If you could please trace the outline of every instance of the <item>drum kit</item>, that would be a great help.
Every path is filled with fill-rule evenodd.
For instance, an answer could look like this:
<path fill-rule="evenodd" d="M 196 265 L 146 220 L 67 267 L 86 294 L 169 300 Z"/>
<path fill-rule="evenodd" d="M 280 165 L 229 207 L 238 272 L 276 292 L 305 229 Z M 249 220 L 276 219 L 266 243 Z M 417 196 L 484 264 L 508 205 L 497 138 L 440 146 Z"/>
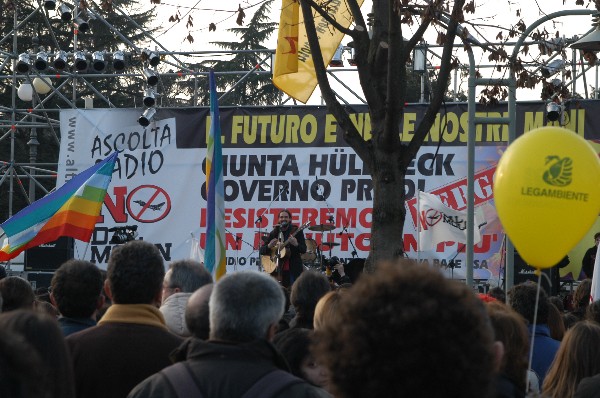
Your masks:
<path fill-rule="evenodd" d="M 308 238 L 305 240 L 307 248 L 307 252 L 301 255 L 304 267 L 307 269 L 322 271 L 324 265 L 330 261 L 322 256 L 324 252 L 329 251 L 329 258 L 332 258 L 332 251 L 333 247 L 339 246 L 341 243 L 333 242 L 323 242 L 323 236 L 324 232 L 334 231 L 335 227 L 333 224 L 318 224 L 307 228 L 312 231 L 321 233 L 321 245 L 317 244 L 316 240 Z"/>

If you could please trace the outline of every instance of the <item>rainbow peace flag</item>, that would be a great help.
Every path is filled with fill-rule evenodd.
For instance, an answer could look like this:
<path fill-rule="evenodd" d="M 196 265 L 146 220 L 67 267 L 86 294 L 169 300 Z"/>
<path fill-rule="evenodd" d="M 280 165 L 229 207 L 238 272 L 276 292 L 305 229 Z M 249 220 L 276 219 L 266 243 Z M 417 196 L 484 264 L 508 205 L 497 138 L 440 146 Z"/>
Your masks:
<path fill-rule="evenodd" d="M 218 102 L 215 78 L 212 69 L 209 73 L 210 99 L 210 109 L 211 123 L 207 146 L 206 165 L 207 209 L 206 244 L 205 249 L 205 268 L 214 275 L 216 280 L 223 276 L 226 272 L 225 230 L 224 223 L 225 212 L 224 205 L 224 190 L 222 156 L 221 133 Z"/>
<path fill-rule="evenodd" d="M 8 239 L 8 243 L 4 245 L 0 251 L 0 261 L 7 261 L 15 257 L 24 250 L 54 241 L 60 237 L 67 236 L 83 241 L 89 241 L 100 213 L 107 189 L 110 183 L 118 153 L 117 151 L 102 161 L 75 176 L 55 191 L 28 206 L 0 225 Z"/>

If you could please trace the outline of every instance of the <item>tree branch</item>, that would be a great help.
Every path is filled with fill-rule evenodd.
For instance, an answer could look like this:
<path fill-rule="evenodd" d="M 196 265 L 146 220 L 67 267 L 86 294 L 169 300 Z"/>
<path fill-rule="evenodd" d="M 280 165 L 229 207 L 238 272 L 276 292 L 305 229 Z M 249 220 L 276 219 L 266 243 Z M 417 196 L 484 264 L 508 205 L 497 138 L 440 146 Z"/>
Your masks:
<path fill-rule="evenodd" d="M 449 79 L 451 69 L 452 53 L 454 46 L 454 41 L 462 12 L 462 8 L 464 4 L 465 0 L 455 0 L 447 31 L 446 40 L 443 49 L 438 77 L 438 83 L 435 90 L 433 98 L 421 122 L 417 128 L 413 137 L 405 151 L 406 156 L 402 156 L 402 167 L 407 168 L 410 162 L 416 155 L 419 149 L 423 143 L 435 119 L 437 113 L 441 106 Z"/>
<path fill-rule="evenodd" d="M 406 65 L 401 61 L 405 58 L 404 53 L 404 46 L 400 19 L 397 13 L 394 9 L 394 2 L 390 1 L 388 4 L 389 9 L 388 34 L 387 81 L 387 87 L 385 109 L 385 119 L 382 137 L 381 148 L 386 151 L 391 152 L 395 150 L 400 141 L 398 130 L 399 122 L 402 116 L 402 111 L 406 96 Z"/>
<path fill-rule="evenodd" d="M 308 41 L 315 69 L 315 73 L 320 87 L 321 93 L 327 105 L 327 110 L 333 114 L 344 133 L 344 138 L 351 146 L 368 167 L 372 166 L 372 157 L 365 142 L 352 122 L 347 111 L 340 103 L 337 99 L 329 83 L 323 58 L 319 43 L 311 6 L 309 2 L 313 0 L 299 0 L 302 9 Z"/>
<path fill-rule="evenodd" d="M 313 0 L 303 0 L 312 8 L 318 13 L 329 23 L 336 29 L 343 33 L 347 35 L 353 36 L 353 30 L 346 28 L 341 25 L 326 11 L 318 4 Z"/>

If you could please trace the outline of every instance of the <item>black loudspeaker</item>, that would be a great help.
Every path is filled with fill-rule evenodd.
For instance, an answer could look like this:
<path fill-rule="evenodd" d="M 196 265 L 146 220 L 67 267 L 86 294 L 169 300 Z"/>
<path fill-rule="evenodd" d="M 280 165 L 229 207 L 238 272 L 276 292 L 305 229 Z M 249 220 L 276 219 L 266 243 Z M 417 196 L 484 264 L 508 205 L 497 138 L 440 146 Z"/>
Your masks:
<path fill-rule="evenodd" d="M 66 237 L 62 237 L 57 240 L 26 250 L 24 260 L 24 271 L 54 271 L 63 263 L 68 260 L 73 258 L 74 249 L 73 238 Z"/>
<path fill-rule="evenodd" d="M 538 277 L 535 273 L 535 269 L 527 264 L 515 250 L 514 263 L 514 285 L 515 285 L 529 281 L 538 282 Z M 545 290 L 548 296 L 554 296 L 558 295 L 560 289 L 559 282 L 559 270 L 557 266 L 549 268 L 542 269 L 541 287 Z"/>
<path fill-rule="evenodd" d="M 47 288 L 51 285 L 51 281 L 54 274 L 53 272 L 27 272 L 27 279 L 30 283 L 34 290 L 42 288 Z"/>

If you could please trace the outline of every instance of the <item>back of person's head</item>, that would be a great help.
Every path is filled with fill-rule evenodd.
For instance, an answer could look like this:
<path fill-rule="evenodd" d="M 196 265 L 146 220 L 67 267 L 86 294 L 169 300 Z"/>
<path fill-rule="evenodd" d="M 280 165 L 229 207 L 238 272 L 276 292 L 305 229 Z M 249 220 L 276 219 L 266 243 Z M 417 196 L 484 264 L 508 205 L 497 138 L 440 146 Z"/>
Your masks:
<path fill-rule="evenodd" d="M 44 372 L 47 376 L 44 380 L 44 390 L 49 392 L 48 397 L 67 398 L 75 396 L 74 390 L 72 365 L 67 350 L 63 335 L 55 319 L 45 314 L 28 310 L 17 310 L 0 315 L 0 329 L 8 330 L 23 336 L 28 343 L 34 348 L 39 355 L 43 364 Z"/>
<path fill-rule="evenodd" d="M 298 314 L 307 318 L 312 319 L 316 305 L 320 298 L 330 291 L 331 287 L 327 278 L 324 274 L 313 271 L 304 271 L 293 284 L 291 290 L 291 302 Z"/>
<path fill-rule="evenodd" d="M 0 294 L 3 298 L 2 307 L 2 312 L 6 312 L 18 309 L 33 309 L 35 298 L 34 290 L 27 281 L 19 277 L 11 276 L 0 280 Z"/>
<path fill-rule="evenodd" d="M 165 272 L 163 258 L 155 245 L 141 240 L 135 240 L 114 248 L 109 258 L 107 270 L 107 282 L 110 289 L 113 303 L 118 304 L 152 304 L 160 300 L 163 280 Z"/>
<path fill-rule="evenodd" d="M 566 331 L 568 330 L 578 322 L 582 320 L 581 319 L 575 315 L 569 312 L 562 314 L 562 317 L 565 328 L 565 332 Z"/>
<path fill-rule="evenodd" d="M 273 344 L 286 360 L 290 367 L 291 373 L 300 378 L 304 378 L 301 369 L 302 362 L 310 353 L 311 336 L 312 330 L 303 328 L 296 328 L 292 329 L 289 329 L 275 335 L 272 342 Z"/>
<path fill-rule="evenodd" d="M 589 321 L 579 321 L 567 331 L 544 380 L 542 390 L 543 396 L 554 397 L 573 397 L 578 384 L 583 378 L 595 375 L 600 373 L 600 325 Z"/>
<path fill-rule="evenodd" d="M 590 301 L 591 287 L 591 283 L 592 283 L 591 279 L 584 279 L 577 287 L 574 293 L 573 298 L 573 306 L 575 311 L 581 311 L 585 312 Z"/>
<path fill-rule="evenodd" d="M 336 321 L 329 323 L 318 334 L 315 355 L 330 371 L 334 394 L 347 398 L 404 396 L 409 397 L 445 397 L 450 398 L 489 397 L 493 383 L 496 358 L 492 327 L 483 304 L 466 285 L 447 279 L 436 270 L 404 260 L 396 264 L 379 264 L 375 273 L 363 275 L 353 287 L 351 293 L 343 296 L 339 308 L 340 316 Z"/>
<path fill-rule="evenodd" d="M 514 310 L 520 314 L 527 320 L 529 324 L 533 324 L 534 322 L 536 299 L 538 288 L 538 284 L 531 282 L 527 282 L 514 286 L 509 292 L 509 304 Z M 540 293 L 539 298 L 536 324 L 546 324 L 548 320 L 548 298 L 546 293 L 543 289 L 539 289 Z"/>
<path fill-rule="evenodd" d="M 555 305 L 557 309 L 558 309 L 560 313 L 564 312 L 564 303 L 562 298 L 558 296 L 550 296 L 549 298 L 549 302 Z"/>
<path fill-rule="evenodd" d="M 0 265 L 0 280 L 1 280 L 7 277 L 7 273 L 5 267 L 2 265 Z"/>
<path fill-rule="evenodd" d="M 325 294 L 318 302 L 315 308 L 313 323 L 315 330 L 322 330 L 326 322 L 333 322 L 339 315 L 339 306 L 342 295 L 347 294 L 348 289 L 338 289 L 340 290 L 331 291 Z"/>
<path fill-rule="evenodd" d="M 526 387 L 525 383 L 528 366 L 528 362 L 529 338 L 525 319 L 515 311 L 503 303 L 498 301 L 486 303 L 486 307 L 493 328 L 496 341 L 502 342 L 504 346 L 504 353 L 500 367 L 500 372 L 510 379 L 521 391 L 525 391 Z"/>
<path fill-rule="evenodd" d="M 313 330 L 302 328 L 293 328 L 274 335 L 273 344 L 286 360 L 290 368 L 292 374 L 307 381 L 312 384 L 321 387 L 327 387 L 328 381 L 328 375 L 324 367 L 316 362 L 311 351 L 311 346 L 314 341 L 315 335 Z"/>
<path fill-rule="evenodd" d="M 563 338 L 565 331 L 565 327 L 563 319 L 561 314 L 557 307 L 553 303 L 549 302 L 548 305 L 548 318 L 547 323 L 550 333 L 551 337 L 556 340 L 561 341 Z"/>
<path fill-rule="evenodd" d="M 165 283 L 171 288 L 178 288 L 180 292 L 191 293 L 205 285 L 213 282 L 212 276 L 201 263 L 193 260 L 186 259 L 177 261 L 170 264 L 170 267 L 165 276 Z"/>
<path fill-rule="evenodd" d="M 264 273 L 252 271 L 242 271 L 225 276 L 215 285 L 209 301 L 210 333 L 210 339 L 238 342 L 245 342 L 260 339 L 270 338 L 271 332 L 283 314 L 285 299 L 280 286 L 272 277 Z"/>
<path fill-rule="evenodd" d="M 589 304 L 589 305 L 586 310 L 585 320 L 593 321 L 599 324 L 600 324 L 600 301 L 594 301 L 593 303 Z"/>
<path fill-rule="evenodd" d="M 21 398 L 36 398 L 45 397 L 44 384 L 39 382 L 47 376 L 39 355 L 35 349 L 27 342 L 23 336 L 18 333 L 0 327 L 0 397 Z"/>
<path fill-rule="evenodd" d="M 185 312 L 185 322 L 191 335 L 202 340 L 207 340 L 209 337 L 210 328 L 209 307 L 209 301 L 215 284 L 210 283 L 203 286 L 198 289 L 192 294 L 188 300 Z"/>
<path fill-rule="evenodd" d="M 98 267 L 93 263 L 86 261 L 72 259 L 62 264 L 56 271 L 51 282 L 51 298 L 61 314 L 66 317 L 75 318 L 87 318 L 92 316 L 101 303 L 101 293 L 103 285 L 103 280 L 102 275 Z"/>
<path fill-rule="evenodd" d="M 501 302 L 505 303 L 506 301 L 506 294 L 504 290 L 500 287 L 497 286 L 492 288 L 488 291 L 489 296 L 490 296 Z"/>

